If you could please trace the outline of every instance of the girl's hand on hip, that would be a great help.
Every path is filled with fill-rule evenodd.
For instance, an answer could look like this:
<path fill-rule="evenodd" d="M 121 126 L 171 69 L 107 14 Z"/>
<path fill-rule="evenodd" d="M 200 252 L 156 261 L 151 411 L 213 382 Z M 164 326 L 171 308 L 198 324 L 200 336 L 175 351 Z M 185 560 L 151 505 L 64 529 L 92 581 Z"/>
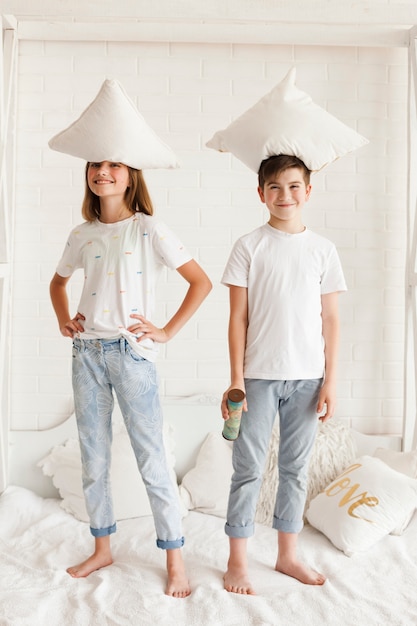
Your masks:
<path fill-rule="evenodd" d="M 145 339 L 151 339 L 159 343 L 166 343 L 169 339 L 165 329 L 157 327 L 144 317 L 140 315 L 135 314 L 131 314 L 130 317 L 136 319 L 135 323 L 126 328 L 128 331 L 136 335 L 137 335 L 137 342 L 141 342 Z"/>
<path fill-rule="evenodd" d="M 72 338 L 79 332 L 84 332 L 84 328 L 80 321 L 80 320 L 85 321 L 85 317 L 81 313 L 77 313 L 74 318 L 65 323 L 60 329 L 61 335 Z"/>

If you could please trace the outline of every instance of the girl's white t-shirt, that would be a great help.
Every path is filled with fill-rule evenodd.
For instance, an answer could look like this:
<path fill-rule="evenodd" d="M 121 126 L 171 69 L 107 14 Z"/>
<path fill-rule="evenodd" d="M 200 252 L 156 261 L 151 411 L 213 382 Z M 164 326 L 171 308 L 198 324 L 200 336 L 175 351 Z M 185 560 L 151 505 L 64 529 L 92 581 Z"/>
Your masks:
<path fill-rule="evenodd" d="M 125 336 L 131 346 L 138 354 L 151 361 L 156 360 L 158 345 L 152 340 L 148 339 L 138 343 L 134 334 L 126 330 L 135 321 L 129 316 L 133 313 L 141 315 L 152 322 L 155 305 L 155 291 L 158 275 L 164 266 L 175 269 L 190 261 L 192 257 L 180 241 L 165 224 L 143 213 L 138 213 L 123 221 L 107 224 L 97 221 L 84 223 L 74 228 L 69 235 L 63 254 L 56 270 L 61 277 L 69 277 L 78 269 L 84 269 L 84 283 L 78 309 L 85 317 L 84 332 L 79 335 L 82 339 L 113 338 Z"/>
<path fill-rule="evenodd" d="M 324 372 L 324 342 L 322 334 L 321 296 L 328 293 L 346 291 L 346 285 L 340 261 L 334 243 L 306 229 L 299 234 L 288 234 L 266 224 L 242 237 L 235 243 L 225 269 L 222 279 L 223 284 L 248 288 L 248 313 L 249 319 L 244 364 L 244 377 L 272 380 L 291 380 L 321 378 Z"/>

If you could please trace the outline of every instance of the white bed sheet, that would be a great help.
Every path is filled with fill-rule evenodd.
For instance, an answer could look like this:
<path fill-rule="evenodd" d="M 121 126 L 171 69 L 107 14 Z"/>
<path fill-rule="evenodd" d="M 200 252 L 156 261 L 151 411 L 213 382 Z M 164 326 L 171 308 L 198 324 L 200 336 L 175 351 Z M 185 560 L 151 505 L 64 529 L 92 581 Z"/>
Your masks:
<path fill-rule="evenodd" d="M 300 557 L 327 575 L 328 579 L 323 587 L 309 587 L 273 570 L 276 551 L 276 532 L 258 524 L 255 536 L 248 544 L 252 580 L 258 596 L 239 596 L 223 590 L 222 577 L 227 558 L 227 539 L 223 532 L 224 519 L 191 511 L 184 520 L 185 542 L 184 555 L 192 587 L 192 595 L 184 600 L 164 596 L 165 570 L 165 553 L 156 548 L 152 517 L 121 521 L 112 541 L 115 563 L 83 579 L 73 579 L 64 571 L 68 565 L 83 559 L 91 551 L 92 541 L 87 524 L 80 522 L 62 510 L 57 499 L 43 499 L 25 488 L 10 486 L 0 497 L 0 626 L 257 626 L 314 626 L 336 624 L 343 626 L 411 626 L 417 623 L 417 515 L 402 537 L 388 536 L 367 553 L 349 558 L 332 546 L 326 538 L 311 527 L 304 527 L 299 540 Z"/>

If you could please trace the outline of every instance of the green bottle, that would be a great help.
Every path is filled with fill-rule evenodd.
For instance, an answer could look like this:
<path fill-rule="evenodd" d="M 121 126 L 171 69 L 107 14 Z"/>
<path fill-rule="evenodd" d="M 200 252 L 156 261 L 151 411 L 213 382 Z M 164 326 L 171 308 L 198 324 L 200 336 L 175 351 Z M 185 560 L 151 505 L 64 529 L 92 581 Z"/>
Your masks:
<path fill-rule="evenodd" d="M 224 423 L 222 434 L 225 439 L 233 441 L 237 438 L 239 434 L 242 411 L 243 404 L 245 397 L 245 393 L 239 389 L 231 389 L 228 393 L 227 405 L 229 412 L 229 418 Z"/>

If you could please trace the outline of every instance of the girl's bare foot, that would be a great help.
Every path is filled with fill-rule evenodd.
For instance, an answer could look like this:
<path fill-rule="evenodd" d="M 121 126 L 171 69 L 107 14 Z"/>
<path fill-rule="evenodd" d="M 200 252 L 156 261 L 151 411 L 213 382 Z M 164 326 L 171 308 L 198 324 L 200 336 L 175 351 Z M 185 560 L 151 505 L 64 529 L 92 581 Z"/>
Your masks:
<path fill-rule="evenodd" d="M 78 578 L 86 577 L 92 572 L 112 564 L 113 563 L 110 545 L 110 535 L 107 535 L 99 537 L 95 537 L 95 546 L 94 553 L 84 561 L 74 566 L 70 567 L 66 570 L 71 577 Z"/>
<path fill-rule="evenodd" d="M 297 561 L 286 561 L 278 558 L 275 568 L 278 572 L 282 573 L 295 578 L 304 584 L 317 585 L 323 585 L 326 579 L 323 575 Z"/>
<path fill-rule="evenodd" d="M 70 567 L 66 570 L 72 577 L 77 578 L 87 577 L 92 572 L 112 564 L 113 562 L 111 554 L 97 554 L 95 553 L 89 557 L 89 558 L 77 565 Z"/>
<path fill-rule="evenodd" d="M 246 570 L 238 567 L 232 567 L 229 565 L 228 569 L 223 578 L 224 582 L 224 587 L 226 591 L 240 594 L 249 595 L 256 595 L 249 580 Z"/>
<path fill-rule="evenodd" d="M 173 549 L 171 550 L 167 550 L 167 566 L 168 578 L 165 593 L 166 595 L 178 598 L 185 598 L 191 594 L 191 590 L 183 561 L 181 551 L 180 549 Z"/>

